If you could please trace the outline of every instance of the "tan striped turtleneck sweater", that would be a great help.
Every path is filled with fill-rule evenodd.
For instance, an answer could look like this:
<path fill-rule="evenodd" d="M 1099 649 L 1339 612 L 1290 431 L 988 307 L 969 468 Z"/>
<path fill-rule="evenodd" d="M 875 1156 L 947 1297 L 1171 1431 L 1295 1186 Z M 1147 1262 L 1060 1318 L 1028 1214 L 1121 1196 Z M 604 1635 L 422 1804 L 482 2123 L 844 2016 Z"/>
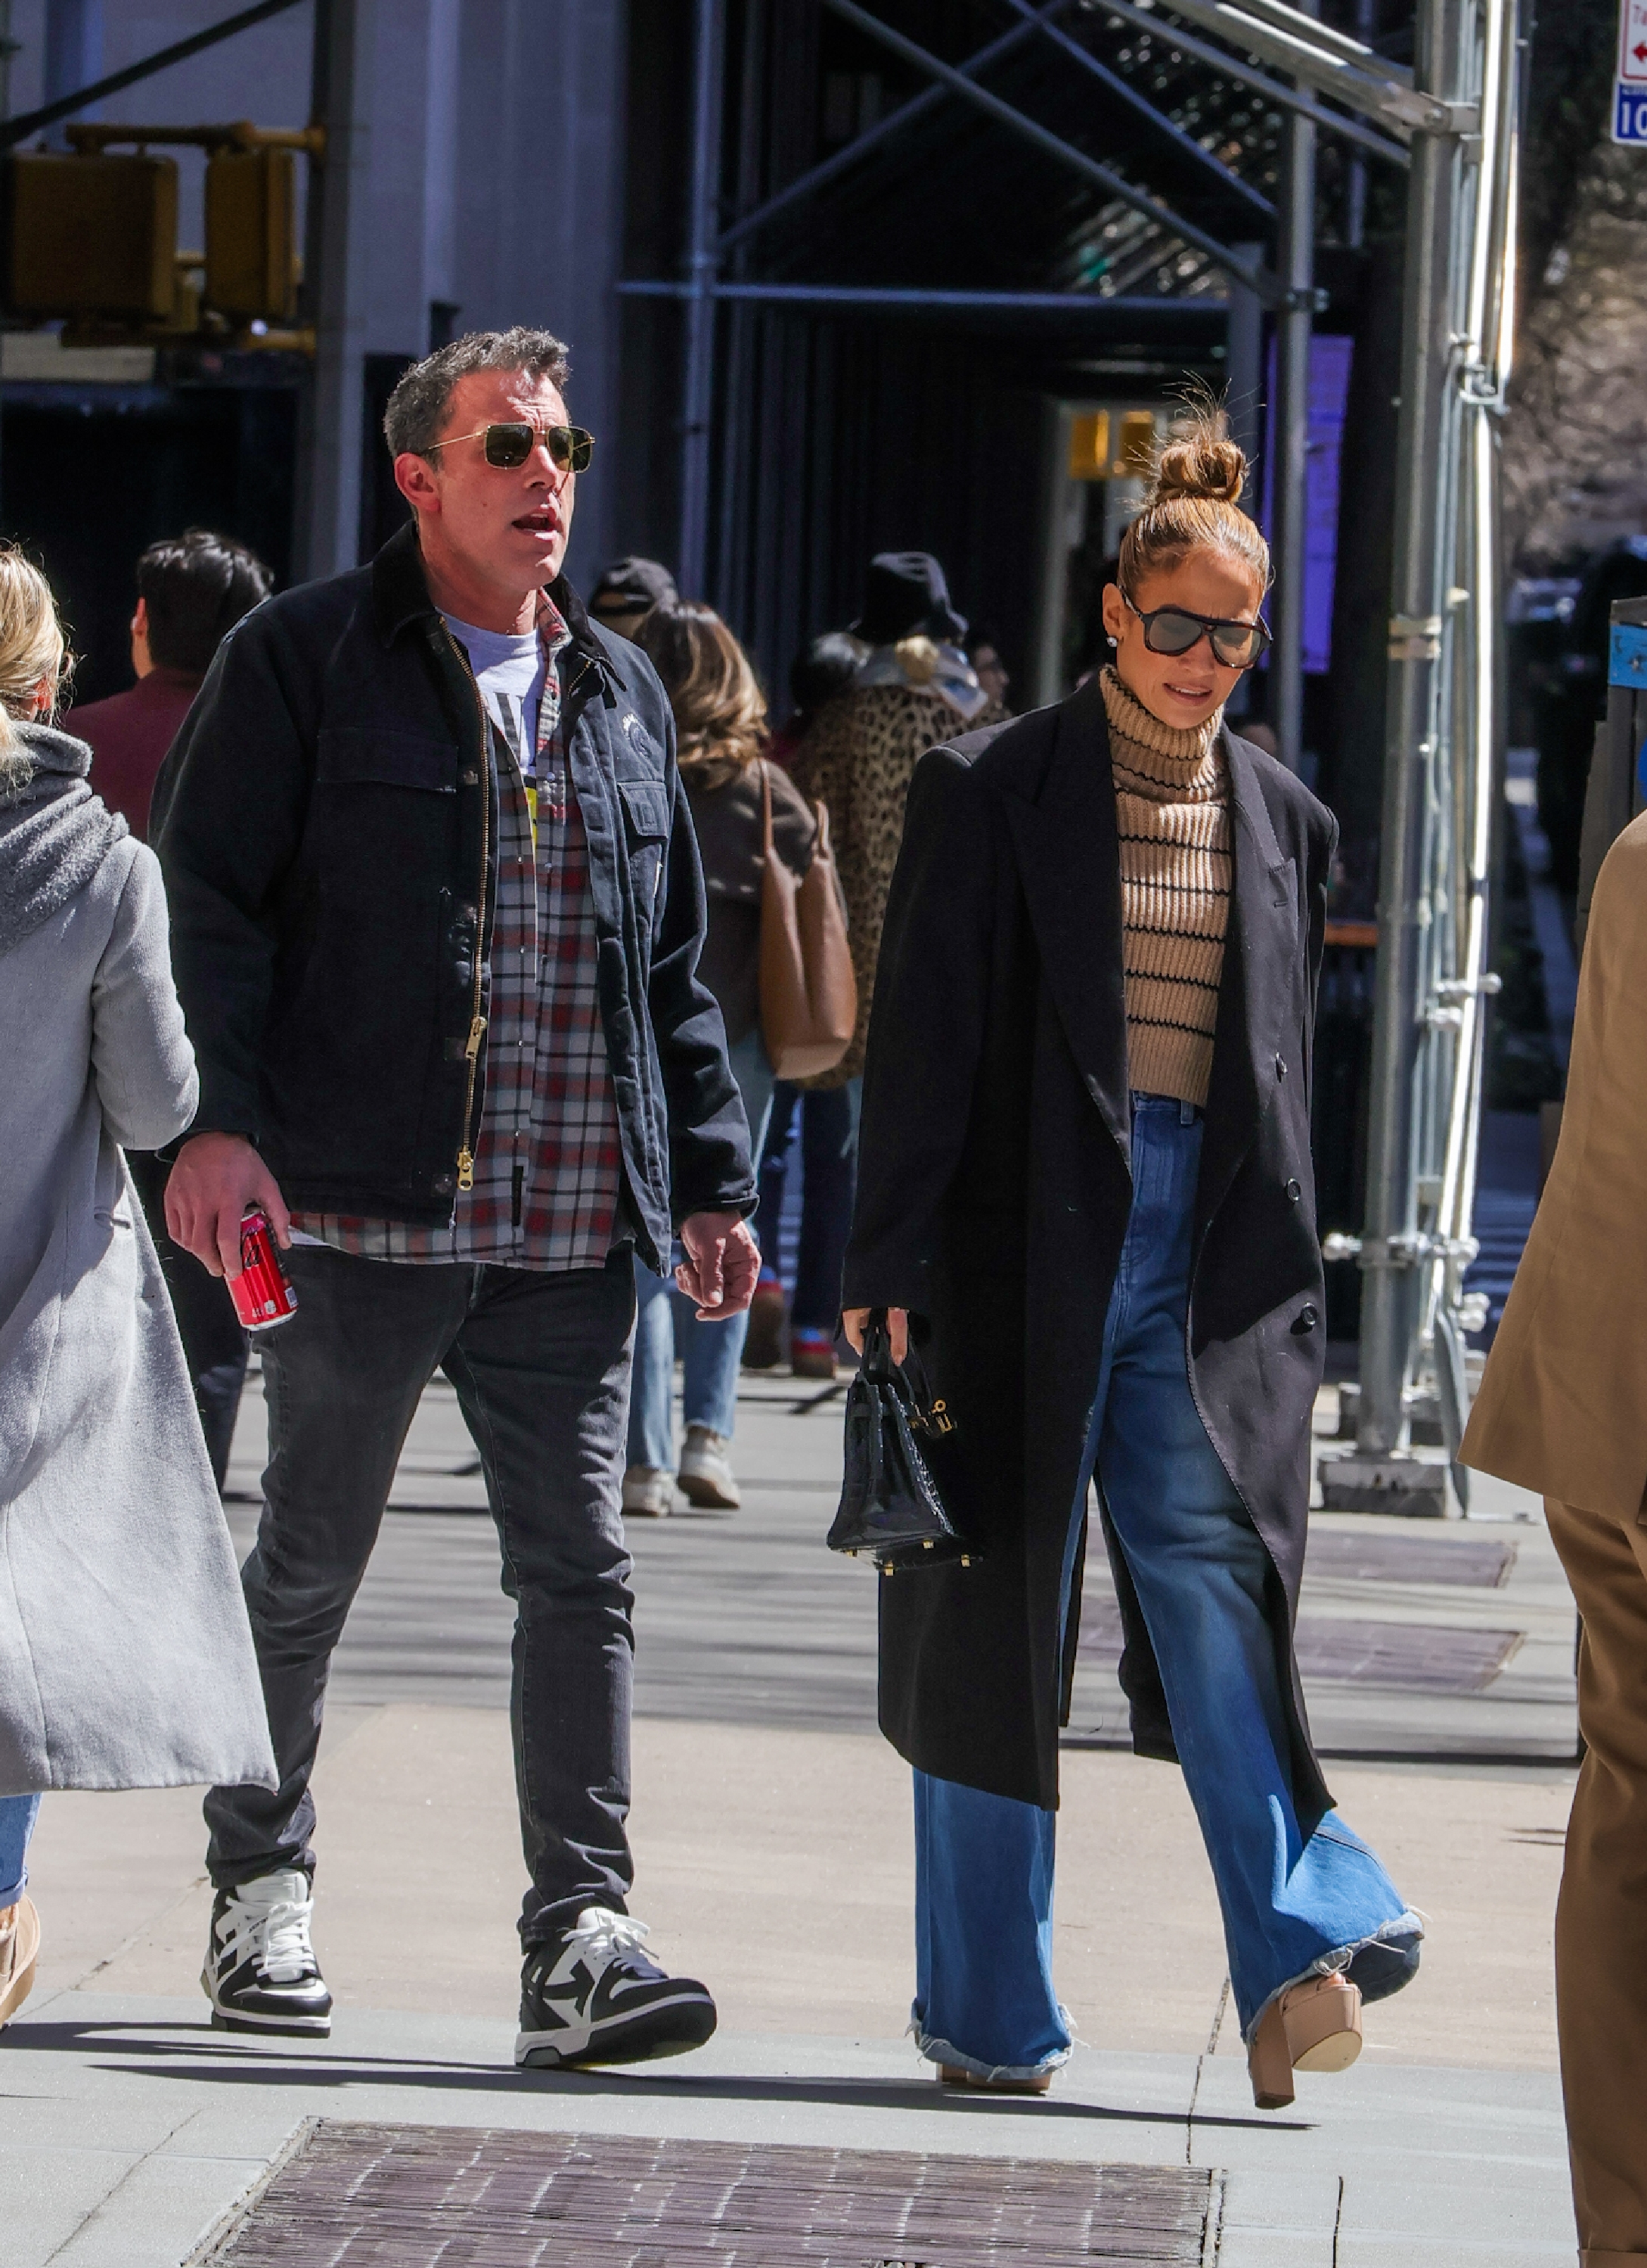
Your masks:
<path fill-rule="evenodd" d="M 1232 877 L 1227 767 L 1219 740 L 1222 709 L 1193 732 L 1172 728 L 1153 717 L 1106 666 L 1100 683 L 1110 728 L 1119 842 L 1129 1086 L 1134 1091 L 1172 1096 L 1204 1108 L 1208 1091 Z"/>

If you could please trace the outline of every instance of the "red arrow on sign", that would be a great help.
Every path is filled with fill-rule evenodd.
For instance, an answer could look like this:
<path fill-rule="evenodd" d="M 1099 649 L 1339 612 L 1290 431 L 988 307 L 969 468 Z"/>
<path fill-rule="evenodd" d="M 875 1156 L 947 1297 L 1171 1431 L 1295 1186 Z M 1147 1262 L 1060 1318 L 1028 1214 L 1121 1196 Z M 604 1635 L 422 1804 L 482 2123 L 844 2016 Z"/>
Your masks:
<path fill-rule="evenodd" d="M 1632 55 L 1638 63 L 1647 63 L 1647 43 L 1638 43 L 1631 51 Z"/>

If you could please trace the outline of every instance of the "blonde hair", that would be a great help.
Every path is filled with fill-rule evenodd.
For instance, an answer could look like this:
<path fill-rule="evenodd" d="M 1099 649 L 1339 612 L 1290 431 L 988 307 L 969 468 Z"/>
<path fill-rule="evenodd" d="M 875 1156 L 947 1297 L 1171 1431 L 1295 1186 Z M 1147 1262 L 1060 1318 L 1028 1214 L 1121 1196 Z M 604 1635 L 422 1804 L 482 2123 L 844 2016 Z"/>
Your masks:
<path fill-rule="evenodd" d="M 16 793 L 27 783 L 34 767 L 11 729 L 12 721 L 32 721 L 40 684 L 49 678 L 54 688 L 51 714 L 55 715 L 57 697 L 73 666 L 53 593 L 44 577 L 14 544 L 0 541 L 0 794 Z"/>
<path fill-rule="evenodd" d="M 1272 579 L 1269 548 L 1255 522 L 1238 508 L 1249 470 L 1244 453 L 1230 435 L 1226 416 L 1210 399 L 1193 401 L 1153 454 L 1151 481 L 1141 507 L 1122 534 L 1119 552 L 1119 580 L 1124 593 L 1131 598 L 1148 577 L 1176 569 L 1194 550 L 1214 549 L 1249 568 L 1263 593 Z"/>
<path fill-rule="evenodd" d="M 55 714 L 56 698 L 69 674 L 70 659 L 54 595 L 44 577 L 15 544 L 0 541 L 0 748 L 11 745 L 10 721 L 32 721 L 40 685 L 49 679 L 54 688 L 52 714 Z"/>
<path fill-rule="evenodd" d="M 767 734 L 766 703 L 750 663 L 735 637 L 713 608 L 691 601 L 652 608 L 637 627 L 633 637 L 653 662 L 668 696 L 676 720 L 679 762 L 700 787 L 721 786 L 760 756 Z"/>

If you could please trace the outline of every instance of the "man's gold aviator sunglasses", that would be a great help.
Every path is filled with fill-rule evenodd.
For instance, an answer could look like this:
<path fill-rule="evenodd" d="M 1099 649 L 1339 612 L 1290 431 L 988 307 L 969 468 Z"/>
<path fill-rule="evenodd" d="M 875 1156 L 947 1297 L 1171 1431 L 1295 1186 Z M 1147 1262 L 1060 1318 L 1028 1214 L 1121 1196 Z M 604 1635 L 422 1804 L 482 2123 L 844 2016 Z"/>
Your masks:
<path fill-rule="evenodd" d="M 438 450 L 470 438 L 483 438 L 486 462 L 499 468 L 517 469 L 526 463 L 539 438 L 539 431 L 531 423 L 522 422 L 491 423 L 471 432 L 432 444 L 421 453 L 430 454 Z M 550 425 L 542 430 L 542 438 L 553 464 L 560 470 L 580 473 L 587 469 L 591 460 L 595 438 L 587 431 L 572 425 Z"/>

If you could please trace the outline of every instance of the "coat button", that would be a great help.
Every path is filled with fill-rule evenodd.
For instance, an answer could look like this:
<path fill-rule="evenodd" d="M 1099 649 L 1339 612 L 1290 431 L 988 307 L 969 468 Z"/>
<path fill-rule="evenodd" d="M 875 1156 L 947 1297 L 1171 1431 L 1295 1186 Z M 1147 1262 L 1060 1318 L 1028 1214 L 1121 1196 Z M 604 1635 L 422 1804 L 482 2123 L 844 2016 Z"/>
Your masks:
<path fill-rule="evenodd" d="M 478 784 L 479 774 L 475 768 L 466 768 L 460 775 L 461 784 L 465 786 L 473 786 Z"/>
<path fill-rule="evenodd" d="M 477 918 L 477 907 L 472 903 L 465 903 L 458 909 L 458 917 L 461 923 L 471 925 L 475 924 Z"/>
<path fill-rule="evenodd" d="M 1315 1329 L 1319 1320 L 1318 1310 L 1313 1303 L 1306 1303 L 1301 1309 L 1292 1328 L 1293 1335 L 1305 1335 Z"/>
<path fill-rule="evenodd" d="M 1296 1178 L 1289 1180 L 1286 1185 L 1286 1193 L 1289 1200 L 1294 1203 L 1300 1202 L 1303 1194 L 1301 1184 Z"/>
<path fill-rule="evenodd" d="M 1281 1056 L 1278 1055 L 1274 1058 L 1275 1065 L 1275 1072 L 1278 1079 L 1284 1079 L 1287 1075 L 1288 1067 Z"/>
<path fill-rule="evenodd" d="M 436 1178 L 432 1185 L 435 1194 L 441 1196 L 451 1194 L 454 1186 L 454 1177 L 450 1174 L 445 1174 Z"/>

